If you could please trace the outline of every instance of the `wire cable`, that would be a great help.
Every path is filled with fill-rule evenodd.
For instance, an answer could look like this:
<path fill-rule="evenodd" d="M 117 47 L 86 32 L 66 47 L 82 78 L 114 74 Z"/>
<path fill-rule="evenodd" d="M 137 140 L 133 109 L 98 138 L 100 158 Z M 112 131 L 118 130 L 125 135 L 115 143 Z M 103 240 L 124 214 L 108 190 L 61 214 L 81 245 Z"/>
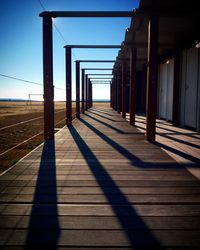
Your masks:
<path fill-rule="evenodd" d="M 8 78 L 14 80 L 16 80 L 22 82 L 36 85 L 43 86 L 43 84 L 41 83 L 35 82 L 28 80 L 23 79 L 11 76 L 3 74 L 0 73 L 0 76 L 3 77 Z M 57 87 L 53 87 L 56 89 L 65 91 L 65 89 Z"/>
<path fill-rule="evenodd" d="M 53 24 L 56 30 L 60 36 L 63 41 L 64 41 L 65 45 L 70 45 L 68 43 L 61 32 L 58 27 L 54 22 L 52 19 L 53 23 Z M 38 0 L 38 2 L 44 11 L 48 11 L 47 10 L 44 6 L 41 0 Z M 72 56 L 73 56 L 76 61 L 77 59 L 73 51 L 72 52 Z"/>
<path fill-rule="evenodd" d="M 28 83 L 35 84 L 36 85 L 43 86 L 43 84 L 31 81 L 19 78 L 7 75 L 3 74 L 0 73 L 0 76 L 11 79 L 23 82 Z"/>

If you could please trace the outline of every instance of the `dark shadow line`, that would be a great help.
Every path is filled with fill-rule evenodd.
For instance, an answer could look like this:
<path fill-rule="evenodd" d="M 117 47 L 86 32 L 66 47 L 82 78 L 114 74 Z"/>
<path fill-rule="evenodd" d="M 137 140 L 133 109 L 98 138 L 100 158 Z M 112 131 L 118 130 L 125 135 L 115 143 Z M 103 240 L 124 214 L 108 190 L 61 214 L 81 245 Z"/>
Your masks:
<path fill-rule="evenodd" d="M 199 134 L 197 132 L 195 133 L 189 133 L 185 134 L 184 132 L 179 132 L 175 130 L 170 129 L 162 127 L 157 125 L 158 122 L 156 120 L 156 128 L 157 128 L 168 131 L 172 132 L 172 133 L 168 133 L 168 134 L 172 134 L 173 132 L 173 134 L 182 135 L 190 137 L 190 138 L 199 139 L 199 138 L 195 136 L 195 135 Z M 136 123 L 142 123 L 146 125 L 146 122 L 137 121 L 136 119 Z M 183 129 L 184 128 L 178 127 L 171 125 L 171 126 L 171 127 Z M 164 124 L 164 126 L 167 126 L 166 124 L 162 123 L 159 124 Z M 170 126 L 169 124 L 168 127 L 169 126 Z"/>
<path fill-rule="evenodd" d="M 184 141 L 180 139 L 174 138 L 164 134 L 156 132 L 156 134 L 165 138 L 178 142 L 181 144 L 184 144 L 194 148 L 200 149 L 200 146 L 194 144 L 186 141 Z"/>
<path fill-rule="evenodd" d="M 85 113 L 85 117 L 86 116 L 102 124 L 115 131 L 121 134 L 124 134 L 124 131 L 121 130 L 112 126 L 112 125 L 106 123 L 98 119 L 93 117 L 93 116 L 90 115 Z"/>
<path fill-rule="evenodd" d="M 161 127 L 157 125 L 156 126 L 156 127 L 164 130 L 173 132 L 174 133 L 190 137 L 190 138 L 199 139 L 200 139 L 200 138 L 195 136 L 196 134 L 197 136 L 198 132 L 191 132 L 186 134 L 183 132 L 178 132 L 174 130 L 166 128 Z M 172 127 L 180 129 L 184 129 L 189 131 L 193 131 L 188 129 L 187 128 L 175 126 L 173 124 L 169 124 L 166 120 L 166 122 L 162 122 L 156 121 L 156 124 L 160 124 L 171 128 Z M 146 119 L 141 118 L 137 116 L 136 118 L 136 122 L 146 124 Z M 141 120 L 143 121 L 137 121 L 137 119 Z"/>
<path fill-rule="evenodd" d="M 196 165 L 200 166 L 200 159 L 197 158 L 187 154 L 176 149 L 168 146 L 162 143 L 158 142 L 154 142 L 153 144 L 163 148 L 171 152 L 184 158 L 193 162 L 195 163 L 193 164 L 185 164 L 187 163 L 183 164 L 187 167 L 188 166 L 196 166 Z"/>
<path fill-rule="evenodd" d="M 86 126 L 95 133 L 102 139 L 106 142 L 122 155 L 128 159 L 129 159 L 131 163 L 135 166 L 145 168 L 152 168 L 156 167 L 165 168 L 179 168 L 177 169 L 183 168 L 183 167 L 172 159 L 175 162 L 173 163 L 160 163 L 150 162 L 146 162 L 140 161 L 142 160 L 131 153 L 126 149 L 117 143 L 113 140 L 108 137 L 100 131 L 90 124 L 83 119 L 81 117 L 79 120 Z"/>
<path fill-rule="evenodd" d="M 86 161 L 98 183 L 108 201 L 108 203 L 112 208 L 113 211 L 121 225 L 124 231 L 130 242 L 131 246 L 134 246 L 134 249 L 141 249 L 141 246 L 153 246 L 161 248 L 161 244 L 158 240 L 152 233 L 142 219 L 137 213 L 134 208 L 134 205 L 130 203 L 123 193 L 121 192 L 119 188 L 103 166 L 101 164 L 95 155 L 73 126 L 70 126 L 69 130 L 75 142 Z M 104 186 L 105 180 L 112 186 L 113 191 L 116 195 L 115 196 L 110 192 L 108 192 L 107 188 Z M 140 233 L 134 233 L 132 228 L 138 228 Z M 98 168 L 98 172 L 96 171 Z"/>
<path fill-rule="evenodd" d="M 55 157 L 55 147 L 54 140 L 49 140 L 44 143 L 38 175 L 35 190 L 33 201 L 32 210 L 30 215 L 30 219 L 26 241 L 26 245 L 25 249 L 35 249 L 40 247 L 44 249 L 45 245 L 49 249 L 57 249 L 57 245 L 60 233 L 60 229 L 58 217 L 57 198 L 56 168 Z M 44 189 L 49 189 L 49 193 L 45 195 L 44 193 Z M 45 186 L 44 187 L 44 182 L 50 184 Z"/>
<path fill-rule="evenodd" d="M 178 142 L 178 143 L 187 145 L 191 147 L 193 147 L 199 149 L 200 149 L 200 146 L 197 145 L 189 142 L 185 141 L 175 138 L 174 138 L 163 133 L 156 132 L 156 135 L 158 135 L 165 138 L 170 139 L 170 140 Z M 138 125 L 134 126 L 141 129 L 142 129 L 146 131 L 146 129 Z"/>
<path fill-rule="evenodd" d="M 109 121 L 116 122 L 120 122 L 122 121 L 117 121 L 102 115 L 101 115 L 96 112 L 89 110 L 87 111 L 90 113 L 96 115 L 104 119 L 111 120 Z"/>
<path fill-rule="evenodd" d="M 96 108 L 94 109 L 95 108 L 90 108 L 90 110 L 94 111 L 92 110 L 97 111 L 101 113 L 105 114 L 109 116 L 115 116 L 103 111 Z"/>
<path fill-rule="evenodd" d="M 155 143 L 151 143 L 153 144 L 163 148 L 170 151 L 171 152 L 180 156 L 184 158 L 193 162 L 194 162 L 193 167 L 194 165 L 195 164 L 200 164 L 200 160 L 199 159 L 188 154 L 182 152 L 178 150 L 168 146 L 167 145 L 156 141 Z M 143 129 L 143 128 L 137 125 L 135 126 L 141 129 Z M 187 164 L 180 164 L 182 165 L 186 165 L 187 167 Z M 162 134 L 159 134 L 159 136 L 162 136 Z M 164 135 L 163 137 L 165 137 Z M 183 141 L 182 143 L 184 143 Z"/>
<path fill-rule="evenodd" d="M 162 129 L 163 130 L 172 132 L 173 134 L 186 136 L 193 139 L 199 139 L 200 141 L 200 138 L 196 137 L 195 135 L 199 134 L 197 133 L 189 133 L 185 134 L 184 132 L 177 132 L 177 131 L 166 128 L 161 127 L 157 125 L 156 124 L 156 128 Z M 176 128 L 178 127 L 173 126 Z M 170 134 L 169 132 L 168 134 Z"/>

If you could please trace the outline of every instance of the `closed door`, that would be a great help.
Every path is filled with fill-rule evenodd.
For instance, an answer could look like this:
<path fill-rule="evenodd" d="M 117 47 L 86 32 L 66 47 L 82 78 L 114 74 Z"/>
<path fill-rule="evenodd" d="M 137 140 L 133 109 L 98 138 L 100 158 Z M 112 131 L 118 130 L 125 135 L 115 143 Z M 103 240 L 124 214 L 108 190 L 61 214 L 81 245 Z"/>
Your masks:
<path fill-rule="evenodd" d="M 167 98 L 167 64 L 160 64 L 160 81 L 159 98 L 159 117 L 164 119 L 166 118 L 166 114 Z"/>
<path fill-rule="evenodd" d="M 198 75 L 198 51 L 196 48 L 192 48 L 187 51 L 187 56 L 186 61 L 187 59 L 186 66 L 186 76 L 185 81 L 186 79 L 185 86 L 185 101 L 184 105 L 185 109 L 184 116 L 184 125 L 189 127 L 196 128 L 197 108 L 197 95 Z"/>
<path fill-rule="evenodd" d="M 166 119 L 170 121 L 172 121 L 173 105 L 173 94 L 174 78 L 174 59 L 171 59 L 167 65 L 167 98 L 166 96 L 167 101 L 166 112 Z"/>

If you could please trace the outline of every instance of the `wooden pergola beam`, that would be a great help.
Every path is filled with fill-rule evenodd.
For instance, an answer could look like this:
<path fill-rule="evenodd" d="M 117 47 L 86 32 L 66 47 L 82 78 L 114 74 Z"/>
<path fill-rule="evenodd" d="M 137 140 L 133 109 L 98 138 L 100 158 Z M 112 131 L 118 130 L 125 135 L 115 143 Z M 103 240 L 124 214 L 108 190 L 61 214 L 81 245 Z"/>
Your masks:
<path fill-rule="evenodd" d="M 82 62 L 87 63 L 113 63 L 116 61 L 114 60 L 75 60 L 81 63 L 84 63 Z"/>
<path fill-rule="evenodd" d="M 77 49 L 117 49 L 121 48 L 121 45 L 66 45 L 63 47 L 70 47 L 74 49 L 74 48 Z"/>
<path fill-rule="evenodd" d="M 88 76 L 92 75 L 93 76 L 113 76 L 113 74 L 88 74 Z"/>
<path fill-rule="evenodd" d="M 98 70 L 96 71 L 101 70 L 113 70 L 113 68 L 82 68 L 85 70 Z"/>
<path fill-rule="evenodd" d="M 95 78 L 97 77 L 93 78 L 94 77 L 91 78 L 89 79 L 92 80 L 112 80 L 112 78 L 103 78 L 99 77 L 101 78 Z"/>
<path fill-rule="evenodd" d="M 132 17 L 134 12 L 130 11 L 45 11 L 39 14 L 40 17 L 48 17 L 52 18 L 61 17 L 75 18 L 76 17 L 81 18 L 79 17 L 92 18 L 90 17 L 96 18 L 94 17 L 101 18 L 109 17 L 112 18 L 117 17 L 119 18 Z"/>
<path fill-rule="evenodd" d="M 111 82 L 90 82 L 93 84 L 100 84 L 104 85 L 111 84 Z"/>

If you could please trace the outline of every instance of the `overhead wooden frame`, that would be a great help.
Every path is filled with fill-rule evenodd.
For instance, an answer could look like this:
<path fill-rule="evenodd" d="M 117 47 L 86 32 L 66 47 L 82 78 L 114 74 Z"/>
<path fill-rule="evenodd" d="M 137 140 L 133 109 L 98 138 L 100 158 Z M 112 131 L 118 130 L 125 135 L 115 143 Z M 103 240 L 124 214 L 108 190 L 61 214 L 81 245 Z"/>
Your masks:
<path fill-rule="evenodd" d="M 53 46 L 52 23 L 52 18 L 63 17 L 73 18 L 78 17 L 88 18 L 89 17 L 95 18 L 99 17 L 106 18 L 110 17 L 111 18 L 117 18 L 115 17 L 121 18 L 132 17 L 134 12 L 126 11 L 66 11 L 43 11 L 39 16 L 43 18 L 43 62 L 44 96 L 44 139 L 46 140 L 50 139 L 54 139 L 54 97 L 53 74 Z M 71 125 L 71 116 L 72 116 L 71 112 L 72 108 L 71 97 L 71 87 L 72 83 L 71 70 L 71 47 L 66 47 L 66 95 L 67 97 L 66 104 L 68 111 L 66 111 L 66 119 L 67 125 Z"/>

